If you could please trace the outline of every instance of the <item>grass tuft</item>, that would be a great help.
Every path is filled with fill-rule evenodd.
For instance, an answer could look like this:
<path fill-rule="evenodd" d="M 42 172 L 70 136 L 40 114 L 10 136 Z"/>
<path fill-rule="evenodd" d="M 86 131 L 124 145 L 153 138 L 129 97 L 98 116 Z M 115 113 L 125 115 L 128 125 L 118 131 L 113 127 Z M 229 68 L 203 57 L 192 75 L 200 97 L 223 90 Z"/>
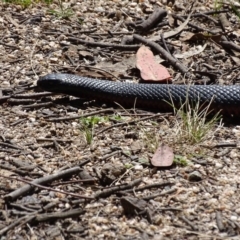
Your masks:
<path fill-rule="evenodd" d="M 238 10 L 240 5 L 240 0 L 236 1 L 230 0 L 231 1 L 227 0 L 229 1 L 223 0 L 215 0 L 214 3 L 214 7 L 216 11 L 221 10 L 224 6 L 228 6 L 236 16 L 240 19 L 240 11 Z M 236 3 L 238 2 L 239 4 Z"/>
<path fill-rule="evenodd" d="M 50 9 L 47 11 L 48 13 L 53 15 L 59 18 L 67 19 L 71 17 L 74 13 L 72 9 L 64 7 L 64 3 L 63 5 L 64 0 L 57 0 L 58 5 L 59 9 L 58 10 L 54 9 Z M 19 5 L 23 7 L 23 8 L 27 8 L 31 5 L 35 3 L 42 2 L 48 5 L 49 5 L 54 2 L 53 1 L 53 0 L 17 0 L 2 0 L 7 3 Z"/>
<path fill-rule="evenodd" d="M 39 0 L 35 1 L 31 0 L 3 0 L 3 2 L 13 4 L 19 5 L 23 7 L 23 8 L 27 8 L 32 4 L 36 2 L 43 2 L 47 4 L 48 5 L 52 3 L 54 1 L 52 0 Z"/>
<path fill-rule="evenodd" d="M 175 114 L 177 118 L 175 126 L 176 132 L 176 140 L 182 142 L 188 143 L 193 145 L 202 142 L 208 138 L 209 136 L 213 134 L 212 130 L 217 126 L 221 118 L 221 116 L 217 113 L 210 117 L 209 114 L 212 114 L 210 110 L 211 101 L 207 106 L 203 107 L 198 100 L 195 104 L 190 103 L 187 96 L 186 101 L 178 109 L 172 104 Z"/>
<path fill-rule="evenodd" d="M 81 129 L 84 135 L 86 142 L 90 145 L 92 143 L 94 134 L 94 126 L 100 122 L 105 121 L 106 121 L 106 118 L 102 117 L 95 116 L 91 116 L 91 117 L 82 118 L 80 119 L 81 123 Z"/>

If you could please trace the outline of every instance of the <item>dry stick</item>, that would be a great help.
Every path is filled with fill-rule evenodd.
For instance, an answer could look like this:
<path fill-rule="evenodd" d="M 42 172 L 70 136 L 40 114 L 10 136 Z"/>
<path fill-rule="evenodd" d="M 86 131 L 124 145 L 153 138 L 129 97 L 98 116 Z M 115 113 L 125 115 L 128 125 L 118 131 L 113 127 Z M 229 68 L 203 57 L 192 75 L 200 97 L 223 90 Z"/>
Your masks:
<path fill-rule="evenodd" d="M 16 94 L 11 96 L 15 98 L 25 99 L 27 98 L 32 99 L 49 96 L 56 95 L 55 93 L 47 92 L 42 92 L 38 93 L 24 94 Z"/>
<path fill-rule="evenodd" d="M 159 8 L 156 8 L 154 12 L 144 21 L 140 24 L 138 24 L 137 23 L 136 28 L 142 31 L 147 31 L 154 27 L 157 24 L 165 17 L 166 17 L 167 13 L 167 11 L 163 9 Z"/>
<path fill-rule="evenodd" d="M 38 138 L 35 140 L 40 141 L 49 141 L 53 142 L 51 141 L 64 142 L 64 143 L 67 142 L 72 142 L 74 141 L 69 139 L 65 139 L 51 138 Z"/>
<path fill-rule="evenodd" d="M 10 124 L 10 126 L 15 126 L 27 120 L 26 119 L 25 117 L 24 119 L 20 119 Z"/>
<path fill-rule="evenodd" d="M 6 166 L 6 164 L 1 164 L 0 162 L 0 170 L 1 168 L 4 169 L 11 171 L 15 173 L 17 173 L 24 176 L 25 175 L 29 174 L 28 173 L 27 171 L 24 171 L 14 167 L 14 168 L 10 166 Z M 0 151 L 3 151 L 1 148 Z M 7 150 L 6 152 L 8 152 Z M 10 153 L 12 153 L 11 151 Z"/>
<path fill-rule="evenodd" d="M 217 211 L 216 211 L 215 215 L 216 213 L 216 223 L 218 228 L 220 232 L 223 232 L 225 229 L 223 222 L 222 216 L 221 212 Z"/>
<path fill-rule="evenodd" d="M 230 147 L 232 147 L 236 148 L 236 147 L 239 145 L 235 142 L 221 142 L 223 143 L 218 143 L 214 145 L 208 145 L 200 144 L 201 147 L 210 148 L 208 149 L 215 148 Z"/>
<path fill-rule="evenodd" d="M 161 40 L 166 51 L 170 54 L 170 51 L 167 45 L 164 37 L 163 34 L 160 34 Z M 174 57 L 174 56 L 173 55 L 173 57 Z"/>
<path fill-rule="evenodd" d="M 177 35 L 184 30 L 184 29 L 188 24 L 192 15 L 192 11 L 188 16 L 187 18 L 182 24 L 175 28 L 167 32 L 165 32 L 161 34 L 160 33 L 162 41 L 164 40 L 162 39 L 166 39 L 174 36 Z M 149 39 L 152 41 L 157 41 L 159 40 L 159 36 L 154 36 Z M 165 46 L 164 46 L 166 50 L 167 50 Z"/>
<path fill-rule="evenodd" d="M 185 74 L 187 73 L 188 69 L 177 60 L 163 48 L 158 44 L 154 42 L 148 40 L 140 36 L 141 35 L 134 34 L 133 36 L 135 40 L 136 40 L 145 44 L 149 46 L 159 53 L 160 54 L 167 60 L 176 68 L 182 73 Z"/>
<path fill-rule="evenodd" d="M 214 14 L 226 13 L 230 11 L 228 10 L 217 10 L 215 11 L 214 9 L 213 11 L 209 11 L 200 13 L 196 13 L 192 14 L 192 17 L 200 17 L 203 15 L 201 14 L 208 15 L 216 15 Z M 183 17 L 184 18 L 188 16 L 186 15 L 182 15 L 178 17 Z"/>
<path fill-rule="evenodd" d="M 22 217 L 18 219 L 14 222 L 8 226 L 0 230 L 0 236 L 4 234 L 11 229 L 20 224 L 24 224 L 29 222 L 30 221 L 36 217 L 31 215 L 30 216 L 28 215 L 23 217 Z"/>
<path fill-rule="evenodd" d="M 211 33 L 211 34 L 215 35 L 215 32 L 211 30 L 204 28 L 203 28 L 198 25 L 193 24 L 190 22 L 189 21 L 188 26 L 189 26 L 196 29 L 200 31 L 207 32 Z M 174 14 L 172 14 L 172 17 L 179 20 L 184 22 L 186 20 L 182 17 L 178 16 Z"/>
<path fill-rule="evenodd" d="M 226 14 L 222 13 L 220 14 L 219 15 L 219 20 L 224 31 L 225 33 L 226 31 L 226 29 L 231 25 L 227 18 Z"/>
<path fill-rule="evenodd" d="M 146 185 L 142 187 L 137 188 L 133 189 L 135 190 L 131 189 L 123 191 L 120 192 L 124 193 L 135 191 L 134 192 L 145 190 L 147 189 L 156 188 L 163 187 L 169 185 L 173 185 L 173 183 L 169 182 L 160 182 L 162 183 L 157 183 Z"/>
<path fill-rule="evenodd" d="M 47 210 L 51 208 L 57 204 L 57 202 L 52 202 L 50 203 L 38 210 L 31 213 L 26 216 L 22 217 L 18 219 L 13 223 L 6 227 L 0 230 L 0 236 L 4 234 L 11 229 L 17 226 L 19 226 L 19 227 L 25 224 L 30 222 L 35 219 L 37 213 L 41 213 L 43 210 Z"/>
<path fill-rule="evenodd" d="M 240 52 L 240 46 L 239 46 L 236 44 L 232 42 L 228 41 L 221 41 L 219 42 L 223 47 L 228 48 L 229 48 L 236 51 Z"/>
<path fill-rule="evenodd" d="M 127 184 L 111 187 L 107 189 L 100 191 L 99 191 L 95 194 L 95 198 L 106 197 L 110 196 L 110 195 L 115 193 L 116 192 L 127 189 L 132 188 L 135 186 L 139 185 L 142 181 L 142 179 L 140 178 L 138 179 L 137 179 Z"/>
<path fill-rule="evenodd" d="M 165 33 L 163 35 L 164 39 L 172 37 L 179 34 L 179 33 L 183 31 L 183 30 L 188 24 L 190 20 L 192 13 L 192 11 L 188 16 L 186 20 L 180 25 L 176 28 L 167 32 L 163 32 Z"/>
<path fill-rule="evenodd" d="M 213 22 L 218 25 L 219 22 L 217 20 L 210 16 L 203 13 L 199 13 L 199 17 L 202 17 L 200 16 L 204 17 L 209 20 Z M 192 16 L 193 16 L 193 15 L 192 14 Z"/>
<path fill-rule="evenodd" d="M 160 193 L 153 194 L 146 197 L 143 197 L 144 200 L 148 200 L 153 199 L 157 197 L 162 196 L 173 193 L 178 190 L 175 188 L 171 188 L 171 189 L 164 191 L 163 191 Z"/>
<path fill-rule="evenodd" d="M 205 234 L 205 232 L 195 231 L 193 231 L 186 229 L 183 231 L 187 231 L 185 232 L 193 235 L 197 235 L 200 237 L 195 239 L 212 239 L 225 240 L 229 239 L 228 240 L 230 239 L 233 240 L 235 239 L 236 240 L 240 239 L 240 237 L 239 239 L 240 235 L 235 236 L 234 238 L 232 237 L 222 237 L 216 234 L 215 235 L 211 234 L 207 235 L 209 234 Z"/>
<path fill-rule="evenodd" d="M 40 108 L 45 107 L 49 107 L 53 105 L 53 102 L 46 102 L 42 103 L 39 103 L 35 104 L 37 103 L 31 104 L 30 104 L 22 106 L 21 107 L 25 109 Z"/>
<path fill-rule="evenodd" d="M 11 148 L 19 150 L 24 150 L 24 148 L 17 146 L 13 144 L 6 143 L 2 142 L 0 142 L 0 145 Z"/>
<path fill-rule="evenodd" d="M 1 41 L 0 40 L 0 45 L 1 45 L 11 48 L 18 50 L 20 48 L 18 47 L 13 45 L 7 44 Z"/>
<path fill-rule="evenodd" d="M 75 197 L 89 199 L 94 199 L 93 197 L 83 196 L 84 195 L 75 194 L 73 193 L 60 190 L 57 190 L 50 187 L 46 187 L 42 185 L 35 183 L 29 181 L 24 179 L 19 178 L 11 177 L 4 176 L 4 178 L 6 178 L 10 179 L 24 182 L 29 184 L 30 185 L 43 189 L 47 190 L 61 193 Z"/>
<path fill-rule="evenodd" d="M 63 171 L 59 172 L 58 173 L 36 179 L 30 182 L 28 183 L 30 184 L 25 185 L 22 187 L 4 196 L 5 201 L 9 200 L 11 201 L 16 199 L 21 196 L 25 194 L 29 191 L 35 187 L 31 186 L 34 184 L 39 184 L 43 185 L 51 182 L 58 179 L 76 174 L 80 172 L 82 168 L 76 167 Z"/>
<path fill-rule="evenodd" d="M 81 208 L 77 208 L 79 209 L 73 209 L 65 212 L 61 212 L 47 213 L 37 215 L 35 219 L 37 222 L 41 222 L 46 221 L 60 219 L 74 217 L 79 216 L 79 215 L 84 213 L 85 211 Z"/>
<path fill-rule="evenodd" d="M 9 99 L 11 96 L 2 96 L 4 97 L 0 97 L 0 102 L 3 102 Z"/>
<path fill-rule="evenodd" d="M 10 98 L 8 101 L 8 103 L 15 104 L 27 104 L 31 103 L 31 104 L 35 102 L 33 99 L 20 99 Z"/>
<path fill-rule="evenodd" d="M 145 117 L 138 119 L 133 120 L 128 122 L 118 123 L 111 126 L 103 129 L 97 132 L 96 135 L 100 134 L 106 131 L 115 127 L 124 126 L 130 124 L 136 123 L 138 122 L 147 120 L 152 119 L 158 117 L 162 117 L 170 115 L 168 114 L 159 113 L 157 114 Z"/>
<path fill-rule="evenodd" d="M 127 45 L 115 44 L 100 42 L 92 42 L 84 40 L 74 37 L 68 37 L 67 41 L 76 42 L 78 44 L 82 44 L 95 47 L 108 47 L 120 50 L 125 50 L 125 51 L 129 50 L 130 51 L 134 51 L 136 50 L 141 46 L 137 45 Z"/>
<path fill-rule="evenodd" d="M 110 108 L 106 109 L 104 109 L 88 113 L 80 115 L 67 117 L 52 118 L 47 120 L 47 121 L 54 122 L 61 121 L 70 120 L 79 119 L 85 117 L 92 116 L 97 114 L 110 112 L 114 112 L 114 109 Z"/>
<path fill-rule="evenodd" d="M 57 32 L 53 31 L 55 32 L 51 31 L 44 31 L 43 34 L 48 35 L 61 35 L 66 33 L 63 31 L 59 31 Z M 76 32 L 79 34 L 83 34 L 92 33 L 98 30 L 96 29 L 98 28 L 92 28 L 94 29 L 80 31 Z"/>
<path fill-rule="evenodd" d="M 194 230 L 196 231 L 199 229 L 193 224 L 195 223 L 193 223 L 184 216 L 180 216 L 179 218 L 187 224 Z"/>

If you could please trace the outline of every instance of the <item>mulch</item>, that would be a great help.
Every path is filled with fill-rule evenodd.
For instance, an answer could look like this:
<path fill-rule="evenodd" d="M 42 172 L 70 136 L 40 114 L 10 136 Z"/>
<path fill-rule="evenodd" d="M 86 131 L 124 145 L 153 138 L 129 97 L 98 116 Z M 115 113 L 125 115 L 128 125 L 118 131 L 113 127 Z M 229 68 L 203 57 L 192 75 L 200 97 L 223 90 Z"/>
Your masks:
<path fill-rule="evenodd" d="M 0 196 L 0 239 L 185 239 L 240 239 L 240 216 L 239 143 L 240 130 L 236 123 L 228 123 L 223 126 L 220 121 L 209 133 L 204 142 L 193 144 L 179 137 L 179 118 L 171 113 L 154 112 L 140 109 L 126 109 L 121 106 L 97 102 L 92 99 L 81 99 L 44 92 L 36 87 L 36 82 L 40 76 L 53 72 L 62 72 L 115 81 L 140 81 L 140 74 L 135 65 L 137 51 L 142 44 L 146 45 L 154 52 L 156 59 L 168 69 L 171 74 L 173 84 L 219 84 L 224 85 L 239 84 L 240 74 L 239 44 L 240 40 L 239 20 L 232 10 L 231 5 L 226 4 L 216 10 L 212 1 L 198 1 L 194 6 L 191 2 L 179 1 L 174 2 L 168 1 L 77 1 L 63 2 L 62 9 L 57 1 L 48 6 L 43 3 L 34 4 L 26 9 L 20 6 L 0 2 L 0 33 L 0 94 Z M 163 143 L 172 146 L 176 159 L 183 159 L 186 165 L 180 161 L 167 168 L 157 168 L 152 166 L 150 161 L 157 147 Z"/>

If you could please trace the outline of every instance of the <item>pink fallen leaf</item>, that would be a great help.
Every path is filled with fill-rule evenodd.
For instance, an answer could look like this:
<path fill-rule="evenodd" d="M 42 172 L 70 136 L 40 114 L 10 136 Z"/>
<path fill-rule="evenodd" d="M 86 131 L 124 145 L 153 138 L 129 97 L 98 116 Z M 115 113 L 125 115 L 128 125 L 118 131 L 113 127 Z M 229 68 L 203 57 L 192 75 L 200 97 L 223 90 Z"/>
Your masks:
<path fill-rule="evenodd" d="M 158 148 L 154 154 L 151 160 L 152 165 L 156 167 L 167 167 L 172 165 L 174 159 L 174 155 L 173 150 L 172 148 L 166 145 L 162 144 L 162 145 L 158 147 Z"/>
<path fill-rule="evenodd" d="M 163 65 L 159 64 L 156 62 L 153 54 L 146 46 L 141 46 L 143 47 L 140 47 L 136 55 L 136 65 L 139 70 L 140 70 L 142 79 L 148 81 L 165 81 L 171 79 L 171 77 L 168 71 Z"/>

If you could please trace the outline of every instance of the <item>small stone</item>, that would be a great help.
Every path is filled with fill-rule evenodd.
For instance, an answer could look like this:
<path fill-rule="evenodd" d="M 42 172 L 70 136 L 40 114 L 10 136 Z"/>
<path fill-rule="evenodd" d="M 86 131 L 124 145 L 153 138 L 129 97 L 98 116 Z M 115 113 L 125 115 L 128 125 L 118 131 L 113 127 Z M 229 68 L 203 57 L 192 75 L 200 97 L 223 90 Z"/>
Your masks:
<path fill-rule="evenodd" d="M 96 7 L 94 10 L 97 12 L 105 12 L 105 9 L 102 7 Z"/>
<path fill-rule="evenodd" d="M 202 176 L 200 172 L 196 171 L 195 171 L 191 173 L 190 173 L 188 177 L 189 181 L 196 182 L 201 181 L 202 180 Z"/>
<path fill-rule="evenodd" d="M 237 221 L 238 220 L 237 216 L 232 216 L 229 218 L 233 221 Z"/>

